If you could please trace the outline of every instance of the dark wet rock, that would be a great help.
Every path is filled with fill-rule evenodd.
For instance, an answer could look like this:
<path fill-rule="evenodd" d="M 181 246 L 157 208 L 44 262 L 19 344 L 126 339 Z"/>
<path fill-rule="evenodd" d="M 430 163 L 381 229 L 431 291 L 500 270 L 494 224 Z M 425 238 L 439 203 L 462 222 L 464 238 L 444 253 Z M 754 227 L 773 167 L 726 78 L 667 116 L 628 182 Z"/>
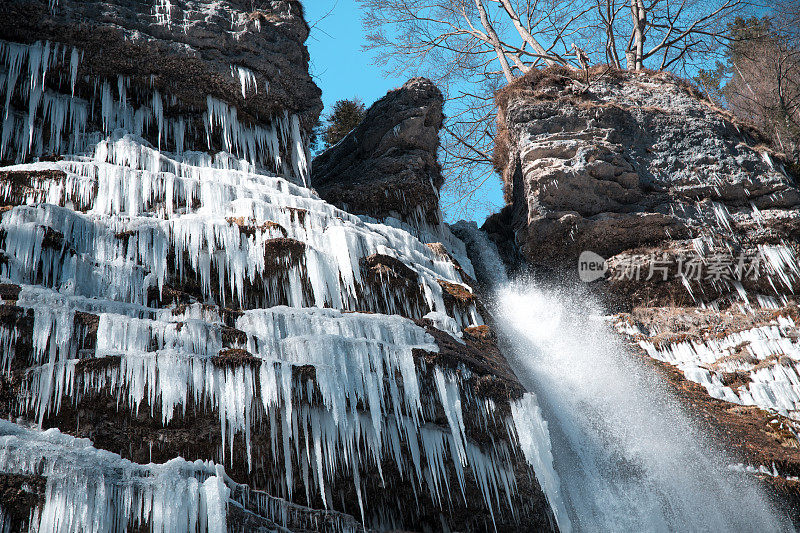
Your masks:
<path fill-rule="evenodd" d="M 285 117 L 297 115 L 302 135 L 307 138 L 322 109 L 321 94 L 308 72 L 309 55 L 304 43 L 310 31 L 298 0 L 225 0 L 221 2 L 200 2 L 192 0 L 174 0 L 165 3 L 128 0 L 88 2 L 73 0 L 18 0 L 5 3 L 0 13 L 0 40 L 27 45 L 42 41 L 47 52 L 61 46 L 57 57 L 50 60 L 49 70 L 63 67 L 62 73 L 45 77 L 47 89 L 84 98 L 96 106 L 95 118 L 99 117 L 102 83 L 108 81 L 116 99 L 118 83 L 124 83 L 130 104 L 156 107 L 152 99 L 154 89 L 162 96 L 163 117 L 183 117 L 185 126 L 184 145 L 203 144 L 206 135 L 203 114 L 209 109 L 209 97 L 235 108 L 236 117 L 245 127 L 277 125 L 290 135 L 291 123 Z M 143 136 L 154 145 L 174 151 L 179 147 L 168 127 L 161 131 L 153 123 Z M 285 167 L 277 170 L 292 174 L 292 148 L 288 143 L 281 146 Z M 73 89 L 69 71 L 73 47 L 80 59 Z M 226 149 L 225 143 L 214 135 L 210 139 L 214 150 Z M 56 154 L 48 152 L 32 154 L 42 159 L 53 159 Z M 18 160 L 21 154 L 6 152 L 1 159 Z M 245 78 L 250 77 L 256 85 L 241 82 L 240 67 Z M 217 131 L 224 126 L 216 123 Z"/>
<path fill-rule="evenodd" d="M 36 475 L 0 473 L 0 502 L 2 502 L 2 511 L 3 523 L 8 531 L 22 531 L 28 528 L 31 512 L 44 502 L 47 481 L 45 477 Z"/>

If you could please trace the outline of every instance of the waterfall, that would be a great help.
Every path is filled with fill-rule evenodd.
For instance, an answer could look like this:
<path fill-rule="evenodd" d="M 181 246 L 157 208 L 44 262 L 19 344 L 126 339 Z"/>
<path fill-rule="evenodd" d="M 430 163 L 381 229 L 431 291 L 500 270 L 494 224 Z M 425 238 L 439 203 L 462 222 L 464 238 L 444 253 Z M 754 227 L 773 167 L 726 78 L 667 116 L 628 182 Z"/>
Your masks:
<path fill-rule="evenodd" d="M 493 245 L 475 225 L 460 224 L 454 229 L 467 244 L 477 273 L 489 274 L 482 280 L 492 287 L 491 307 L 504 354 L 527 389 L 536 395 L 549 431 L 554 469 L 560 483 L 560 498 L 570 519 L 558 521 L 561 531 L 792 531 L 788 518 L 774 508 L 755 480 L 729 468 L 730 462 L 710 438 L 699 429 L 656 373 L 635 358 L 603 317 L 602 307 L 580 288 L 542 286 L 528 277 L 508 280 Z"/>

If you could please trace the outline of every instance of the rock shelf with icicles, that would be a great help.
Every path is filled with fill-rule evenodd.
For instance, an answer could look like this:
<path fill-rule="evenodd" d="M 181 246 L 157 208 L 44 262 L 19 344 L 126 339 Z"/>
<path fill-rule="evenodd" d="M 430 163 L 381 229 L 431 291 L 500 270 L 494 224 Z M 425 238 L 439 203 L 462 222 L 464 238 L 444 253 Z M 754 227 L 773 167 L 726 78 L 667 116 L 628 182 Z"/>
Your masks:
<path fill-rule="evenodd" d="M 0 443 L 4 451 L 0 460 L 1 470 L 24 476 L 33 491 L 38 478 L 47 478 L 46 485 L 39 484 L 44 502 L 43 506 L 32 511 L 31 522 L 38 522 L 41 530 L 86 530 L 86 524 L 93 524 L 98 531 L 149 525 L 153 531 L 189 531 L 206 530 L 220 533 L 228 531 L 228 515 L 249 515 L 252 524 L 268 528 L 276 528 L 283 524 L 289 527 L 318 531 L 363 531 L 363 526 L 348 516 L 333 512 L 311 513 L 306 509 L 238 484 L 229 477 L 222 466 L 202 461 L 189 462 L 181 459 L 174 459 L 162 465 L 138 465 L 109 452 L 94 448 L 87 439 L 77 439 L 53 429 L 43 432 L 28 429 L 6 421 L 0 421 Z M 8 516 L 0 509 L 0 519 L 7 523 Z M 274 516 L 275 521 L 253 517 Z"/>
<path fill-rule="evenodd" d="M 647 336 L 634 325 L 622 326 L 624 332 L 639 338 L 639 345 L 651 357 L 677 366 L 687 378 L 705 387 L 709 395 L 715 398 L 739 404 L 757 406 L 800 421 L 800 350 L 798 346 L 797 326 L 791 312 L 784 316 L 778 311 L 774 311 L 772 317 L 761 326 L 708 338 L 660 339 L 657 332 Z"/>
<path fill-rule="evenodd" d="M 39 44 L 26 48 L 6 44 L 1 55 L 10 74 L 28 73 L 19 83 L 6 80 L 6 96 L 18 90 L 32 102 L 27 120 L 10 112 L 2 143 L 24 159 L 46 153 L 50 147 L 69 153 L 56 161 L 24 163 L 0 169 L 0 250 L 1 342 L 4 379 L 14 393 L 12 415 L 23 425 L 4 423 L 5 474 L 46 477 L 46 491 L 12 527 L 60 531 L 72 526 L 54 519 L 68 507 L 98 513 L 92 527 L 101 532 L 114 524 L 147 525 L 155 531 L 182 531 L 187 523 L 201 530 L 246 529 L 250 519 L 291 528 L 324 522 L 329 531 L 348 531 L 358 527 L 400 527 L 415 515 L 447 525 L 451 510 L 467 506 L 486 528 L 515 522 L 536 511 L 529 497 L 541 491 L 532 475 L 533 467 L 546 468 L 530 436 L 520 437 L 517 430 L 540 418 L 535 403 L 515 388 L 480 387 L 489 378 L 462 362 L 438 361 L 441 349 L 429 328 L 443 330 L 456 346 L 465 343 L 463 329 L 484 324 L 470 284 L 474 274 L 461 243 L 443 227 L 435 230 L 446 246 L 422 242 L 403 223 L 355 217 L 320 200 L 309 189 L 265 172 L 257 154 L 265 155 L 259 135 L 243 134 L 230 107 L 209 99 L 206 133 L 222 130 L 224 153 L 188 151 L 180 127 L 160 115 L 156 90 L 150 107 L 135 110 L 126 102 L 124 78 L 119 78 L 115 97 L 108 82 L 96 82 L 99 103 L 48 100 L 38 77 L 69 55 L 55 45 Z M 96 498 L 117 492 L 134 495 L 129 505 L 105 514 Z M 178 451 L 193 464 L 174 459 L 170 431 L 199 433 Z M 55 433 L 46 426 L 93 437 L 94 445 Z M 271 132 L 267 146 L 300 137 Z M 92 455 L 114 474 L 90 472 Z M 160 149 L 141 137 L 157 130 Z M 122 424 L 125 429 L 103 428 L 103 420 Z M 89 130 L 98 104 L 98 131 Z M 179 514 L 162 515 L 166 508 L 181 508 Z M 251 480 L 246 489 L 232 480 Z M 48 145 L 65 138 L 69 146 Z M 251 88 L 245 74 L 242 91 Z M 143 440 L 133 444 L 129 432 Z"/>
<path fill-rule="evenodd" d="M 667 248 L 661 263 L 648 265 L 632 254 L 622 259 L 612 258 L 611 265 L 619 270 L 627 260 L 634 267 L 639 264 L 641 285 L 652 284 L 656 295 L 661 275 L 659 268 L 675 268 L 675 260 L 695 263 L 694 275 L 675 276 L 681 281 L 672 298 L 673 304 L 658 308 L 644 304 L 617 317 L 617 329 L 631 339 L 651 358 L 676 366 L 686 379 L 702 385 L 711 397 L 741 405 L 758 407 L 776 415 L 775 421 L 796 435 L 800 428 L 790 421 L 782 421 L 778 415 L 800 422 L 800 352 L 798 348 L 798 308 L 795 294 L 800 284 L 800 268 L 794 242 L 769 226 L 789 215 L 776 209 L 760 210 L 753 204 L 732 211 L 716 201 L 711 203 L 714 219 L 701 236 L 684 242 L 677 241 Z"/>
<path fill-rule="evenodd" d="M 170 103 L 175 104 L 171 96 L 151 87 L 143 94 L 132 86 L 130 79 L 120 75 L 114 81 L 79 74 L 83 51 L 56 43 L 38 41 L 30 45 L 0 41 L 0 101 L 4 102 L 0 140 L 0 161 L 24 162 L 34 158 L 59 154 L 77 154 L 89 150 L 106 134 L 119 130 L 152 139 L 155 147 L 181 155 L 204 140 L 203 150 L 217 149 L 236 155 L 238 166 L 256 167 L 290 177 L 298 183 L 307 184 L 309 171 L 307 151 L 297 116 L 285 112 L 266 125 L 249 124 L 240 120 L 236 107 L 210 96 L 206 100 L 206 108 L 193 110 L 183 115 L 169 116 L 165 112 Z M 231 65 L 230 75 L 241 85 L 242 98 L 259 90 L 255 74 L 245 67 Z"/>
<path fill-rule="evenodd" d="M 766 217 L 777 217 L 772 211 L 763 214 L 753 207 L 731 215 L 723 206 L 715 207 L 718 234 L 692 240 L 692 249 L 703 261 L 703 267 L 711 268 L 715 257 L 731 257 L 731 249 L 741 249 L 740 257 L 754 258 L 759 267 L 742 275 L 724 270 L 718 280 L 706 274 L 704 286 L 695 280 L 683 279 L 683 288 L 695 305 L 654 307 L 643 305 L 617 317 L 616 328 L 631 339 L 649 357 L 676 367 L 687 380 L 701 385 L 712 398 L 764 410 L 771 431 L 795 442 L 800 430 L 800 354 L 798 348 L 798 308 L 795 294 L 800 278 L 800 273 L 793 243 L 773 238 L 763 245 L 752 237 L 742 245 L 737 233 L 755 222 L 760 231 Z M 747 467 L 758 471 L 766 466 L 755 464 Z M 705 290 L 723 297 L 709 298 Z M 769 471 L 771 476 L 776 467 L 771 464 Z"/>

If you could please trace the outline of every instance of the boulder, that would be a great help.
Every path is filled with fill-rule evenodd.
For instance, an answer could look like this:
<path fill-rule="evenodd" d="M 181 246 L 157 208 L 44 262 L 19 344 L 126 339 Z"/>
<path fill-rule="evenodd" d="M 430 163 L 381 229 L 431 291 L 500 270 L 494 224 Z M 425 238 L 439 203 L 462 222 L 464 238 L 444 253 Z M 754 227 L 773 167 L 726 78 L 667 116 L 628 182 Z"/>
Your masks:
<path fill-rule="evenodd" d="M 730 115 L 702 97 L 686 83 L 668 74 L 632 73 L 594 68 L 588 88 L 579 81 L 583 76 L 559 67 L 530 73 L 498 93 L 498 140 L 495 152 L 496 164 L 503 177 L 507 202 L 513 205 L 512 223 L 518 245 L 531 264 L 555 267 L 574 262 L 584 249 L 609 257 L 628 249 L 672 239 L 697 237 L 710 227 L 720 227 L 722 213 L 747 213 L 775 209 L 796 211 L 800 203 L 800 192 L 780 157 L 767 147 L 758 132 L 734 120 Z"/>

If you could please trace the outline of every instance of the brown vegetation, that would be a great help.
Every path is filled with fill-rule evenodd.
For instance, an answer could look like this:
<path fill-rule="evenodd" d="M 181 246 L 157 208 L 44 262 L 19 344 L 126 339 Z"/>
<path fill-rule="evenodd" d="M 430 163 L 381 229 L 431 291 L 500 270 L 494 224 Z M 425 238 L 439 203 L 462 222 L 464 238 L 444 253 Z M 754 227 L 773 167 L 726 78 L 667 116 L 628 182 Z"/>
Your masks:
<path fill-rule="evenodd" d="M 231 226 L 235 225 L 239 227 L 242 234 L 246 236 L 254 236 L 257 231 L 264 232 L 268 232 L 272 230 L 279 232 L 286 238 L 288 234 L 287 231 L 284 227 L 277 223 L 272 221 L 266 221 L 259 225 L 253 217 L 229 217 L 225 219 Z"/>
<path fill-rule="evenodd" d="M 436 280 L 443 289 L 443 295 L 445 296 L 445 300 L 452 299 L 462 304 L 467 304 L 475 302 L 476 298 L 475 294 L 466 287 L 462 285 L 450 282 L 440 279 Z"/>
<path fill-rule="evenodd" d="M 246 350 L 237 348 L 222 349 L 218 355 L 211 358 L 211 363 L 217 367 L 226 368 L 234 368 L 249 365 L 260 365 L 263 361 L 259 358 L 254 356 Z"/>

